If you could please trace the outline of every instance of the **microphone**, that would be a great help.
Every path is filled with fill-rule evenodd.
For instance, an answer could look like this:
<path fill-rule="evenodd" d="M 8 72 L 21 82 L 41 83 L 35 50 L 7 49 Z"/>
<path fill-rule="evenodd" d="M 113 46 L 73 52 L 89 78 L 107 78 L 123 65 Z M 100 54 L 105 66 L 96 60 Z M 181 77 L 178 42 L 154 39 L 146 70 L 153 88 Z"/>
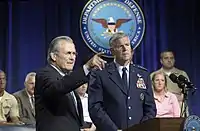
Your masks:
<path fill-rule="evenodd" d="M 171 73 L 169 77 L 173 83 L 178 83 L 179 82 L 178 77 L 174 74 L 172 72 L 172 75 Z"/>
<path fill-rule="evenodd" d="M 181 75 L 179 75 L 178 78 L 179 81 L 181 81 L 186 84 L 188 88 L 194 88 L 195 90 L 194 85 L 194 84 L 190 82 L 189 81 L 185 76 Z"/>
<path fill-rule="evenodd" d="M 178 78 L 178 80 L 182 81 L 187 84 L 192 84 L 192 83 L 188 81 L 188 80 L 185 76 L 181 75 L 179 75 Z"/>
<path fill-rule="evenodd" d="M 184 82 L 179 80 L 177 76 L 175 74 L 171 73 L 169 77 L 170 79 L 173 83 L 177 83 L 180 88 L 185 88 L 185 83 Z"/>
<path fill-rule="evenodd" d="M 185 76 L 181 75 L 178 76 L 178 77 L 174 74 L 172 72 L 172 75 L 171 73 L 169 77 L 173 83 L 177 83 L 180 88 L 190 88 L 197 89 L 193 86 L 195 85 L 188 81 L 188 80 Z"/>

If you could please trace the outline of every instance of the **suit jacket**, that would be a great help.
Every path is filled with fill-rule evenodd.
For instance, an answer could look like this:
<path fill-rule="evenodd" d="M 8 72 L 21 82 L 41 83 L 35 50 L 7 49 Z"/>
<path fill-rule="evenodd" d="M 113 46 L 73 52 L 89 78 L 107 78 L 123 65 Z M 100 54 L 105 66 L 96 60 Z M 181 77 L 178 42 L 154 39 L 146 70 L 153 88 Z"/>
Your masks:
<path fill-rule="evenodd" d="M 36 117 L 36 131 L 79 131 L 83 121 L 83 117 L 81 101 L 78 95 L 74 92 L 76 97 L 78 113 L 76 109 L 74 100 L 70 92 L 74 90 L 80 86 L 88 81 L 88 79 L 85 75 L 83 68 L 77 69 L 79 70 L 74 71 L 69 75 L 61 76 L 57 70 L 50 65 L 47 65 L 46 67 L 36 72 L 36 80 L 35 95 Z"/>
<path fill-rule="evenodd" d="M 31 107 L 31 104 L 29 100 L 29 97 L 25 89 L 23 89 L 13 94 L 16 98 L 18 102 L 19 106 L 19 113 L 21 121 L 22 121 L 27 124 L 31 124 L 35 125 L 35 109 Z"/>
<path fill-rule="evenodd" d="M 118 129 L 125 129 L 133 125 L 155 117 L 156 115 L 156 108 L 153 96 L 151 85 L 151 81 L 148 73 L 141 67 L 130 64 L 129 73 L 129 88 L 126 88 L 122 81 L 117 68 L 116 67 L 114 61 L 106 66 L 103 70 L 99 71 L 95 71 L 91 73 L 91 78 L 89 82 L 89 86 L 88 90 L 89 96 L 89 112 L 92 120 L 96 126 L 98 131 L 115 131 Z"/>

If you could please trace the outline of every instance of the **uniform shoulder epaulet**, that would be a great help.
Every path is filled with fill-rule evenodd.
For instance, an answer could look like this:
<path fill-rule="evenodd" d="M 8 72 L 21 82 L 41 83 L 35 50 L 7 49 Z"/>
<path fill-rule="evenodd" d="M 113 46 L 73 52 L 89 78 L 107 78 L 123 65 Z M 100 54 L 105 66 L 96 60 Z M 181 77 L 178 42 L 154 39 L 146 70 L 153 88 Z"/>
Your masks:
<path fill-rule="evenodd" d="M 149 71 L 147 69 L 142 66 L 134 64 L 132 65 L 135 67 L 141 69 L 145 71 Z"/>

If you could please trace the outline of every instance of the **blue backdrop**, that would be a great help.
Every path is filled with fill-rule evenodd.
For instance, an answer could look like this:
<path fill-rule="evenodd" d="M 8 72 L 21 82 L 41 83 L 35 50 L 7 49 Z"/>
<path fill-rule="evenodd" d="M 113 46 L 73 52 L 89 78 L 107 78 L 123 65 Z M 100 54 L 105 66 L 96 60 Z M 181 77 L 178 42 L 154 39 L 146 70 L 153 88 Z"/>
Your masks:
<path fill-rule="evenodd" d="M 46 58 L 48 43 L 55 37 L 61 35 L 69 35 L 74 39 L 79 55 L 77 60 L 76 67 L 79 66 L 83 62 L 84 58 L 93 54 L 81 38 L 79 26 L 79 20 L 82 9 L 88 0 L 30 0 L 16 1 L 12 0 L 6 1 L 0 1 L 0 69 L 4 70 L 7 74 L 7 80 L 8 82 L 6 90 L 11 93 L 23 88 L 24 79 L 27 73 L 42 67 L 46 64 Z M 198 76 L 200 73 L 200 63 L 198 58 L 200 55 L 200 47 L 198 44 L 200 41 L 200 19 L 197 14 L 199 5 L 198 0 L 136 0 L 141 7 L 145 15 L 146 21 L 146 32 L 142 43 L 136 48 L 134 58 L 134 63 L 141 65 L 147 68 L 150 72 L 160 68 L 159 57 L 160 52 L 164 50 L 171 50 L 175 52 L 176 62 L 176 67 L 185 70 L 188 74 L 191 80 L 196 86 L 200 88 L 200 82 Z M 190 98 L 190 99 L 194 113 L 200 115 L 200 105 L 198 101 L 200 97 L 199 88 L 195 96 Z"/>

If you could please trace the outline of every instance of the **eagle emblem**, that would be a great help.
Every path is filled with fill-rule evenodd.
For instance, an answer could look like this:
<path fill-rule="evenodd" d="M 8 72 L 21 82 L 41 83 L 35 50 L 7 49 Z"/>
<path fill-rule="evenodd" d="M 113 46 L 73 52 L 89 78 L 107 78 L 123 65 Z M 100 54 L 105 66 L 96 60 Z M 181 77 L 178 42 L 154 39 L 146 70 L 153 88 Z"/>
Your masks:
<path fill-rule="evenodd" d="M 94 19 L 95 18 L 91 19 L 96 22 L 101 24 L 102 26 L 103 27 L 107 30 L 105 31 L 100 35 L 103 36 L 104 36 L 104 38 L 110 37 L 112 35 L 117 32 L 124 32 L 122 31 L 118 31 L 118 29 L 122 24 L 130 21 L 131 20 L 133 19 L 117 19 L 115 23 L 115 21 L 113 17 L 109 17 L 108 20 L 108 22 L 106 19 L 102 18 L 98 18 Z"/>
<path fill-rule="evenodd" d="M 113 58 L 113 56 L 110 49 L 109 41 L 110 39 L 113 35 L 114 34 L 118 32 L 122 32 L 129 36 L 130 41 L 132 48 L 136 48 L 140 43 L 143 38 L 145 30 L 145 22 L 144 15 L 141 8 L 140 7 L 135 0 L 88 0 L 87 4 L 84 7 L 81 14 L 80 21 L 80 32 L 83 39 L 86 44 L 92 51 L 96 53 L 100 52 L 104 52 L 104 56 L 109 58 Z M 142 84 L 137 85 L 140 87 L 144 88 L 143 82 Z"/>

